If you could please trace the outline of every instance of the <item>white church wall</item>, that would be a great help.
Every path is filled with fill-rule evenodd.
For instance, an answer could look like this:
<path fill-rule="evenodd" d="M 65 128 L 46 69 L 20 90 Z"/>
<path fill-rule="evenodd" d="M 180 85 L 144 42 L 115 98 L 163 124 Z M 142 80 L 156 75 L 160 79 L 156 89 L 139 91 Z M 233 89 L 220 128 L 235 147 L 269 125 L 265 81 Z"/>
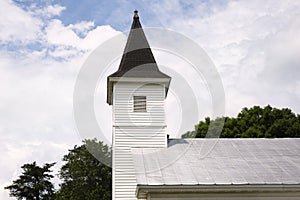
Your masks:
<path fill-rule="evenodd" d="M 131 150 L 132 147 L 152 147 L 163 148 L 167 146 L 167 139 L 165 131 L 165 115 L 164 111 L 165 89 L 165 85 L 155 84 L 150 84 L 126 82 L 119 82 L 114 84 L 113 95 L 113 147 L 114 145 L 113 154 L 113 198 L 116 200 L 136 200 L 136 181 L 132 155 Z M 133 95 L 140 96 L 146 96 L 146 112 L 134 112 L 133 105 Z"/>

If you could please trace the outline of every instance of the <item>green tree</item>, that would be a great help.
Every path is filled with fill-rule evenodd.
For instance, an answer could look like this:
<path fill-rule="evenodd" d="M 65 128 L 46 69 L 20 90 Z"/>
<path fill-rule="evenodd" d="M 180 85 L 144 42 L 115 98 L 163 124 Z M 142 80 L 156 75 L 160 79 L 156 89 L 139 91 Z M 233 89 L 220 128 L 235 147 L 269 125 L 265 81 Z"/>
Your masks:
<path fill-rule="evenodd" d="M 195 135 L 197 138 L 201 138 L 205 137 L 206 133 L 208 132 L 208 128 L 210 124 L 210 119 L 211 118 L 207 117 L 206 116 L 205 121 L 206 122 L 200 121 L 198 125 L 195 126 Z"/>
<path fill-rule="evenodd" d="M 263 135 L 259 129 L 258 127 L 252 126 L 250 127 L 243 133 L 241 135 L 242 138 L 258 138 L 263 136 Z"/>
<path fill-rule="evenodd" d="M 188 132 L 182 136 L 183 138 L 194 137 L 200 138 L 207 137 L 217 137 L 218 130 L 222 127 L 221 119 L 224 119 L 224 124 L 220 138 L 230 138 L 249 137 L 253 138 L 272 137 L 272 138 L 279 137 L 300 137 L 300 115 L 295 115 L 290 109 L 286 108 L 281 109 L 273 108 L 269 105 L 268 105 L 263 108 L 256 106 L 249 108 L 243 108 L 237 116 L 236 118 L 232 118 L 228 117 L 212 119 L 208 117 L 203 121 L 201 121 L 195 126 L 195 130 Z"/>
<path fill-rule="evenodd" d="M 18 179 L 14 180 L 12 185 L 4 187 L 10 192 L 10 196 L 15 197 L 20 200 L 22 199 L 31 200 L 48 200 L 53 199 L 54 195 L 54 187 L 50 180 L 54 177 L 49 173 L 53 172 L 49 169 L 56 163 L 48 163 L 41 167 L 37 166 L 35 161 L 30 164 L 25 164 L 21 167 L 23 170 L 22 175 L 20 175 Z"/>
<path fill-rule="evenodd" d="M 103 144 L 102 142 L 98 142 L 94 139 L 95 140 L 85 140 L 83 145 L 79 146 L 75 146 L 74 149 L 70 150 L 68 154 L 63 157 L 63 161 L 67 162 L 60 169 L 59 176 L 62 180 L 59 191 L 56 194 L 56 199 L 63 200 L 93 200 L 97 199 L 106 200 L 111 200 L 111 194 L 112 174 L 111 168 L 107 166 L 101 162 L 97 159 L 95 157 L 99 158 L 106 163 L 111 162 L 111 150 L 108 146 Z"/>

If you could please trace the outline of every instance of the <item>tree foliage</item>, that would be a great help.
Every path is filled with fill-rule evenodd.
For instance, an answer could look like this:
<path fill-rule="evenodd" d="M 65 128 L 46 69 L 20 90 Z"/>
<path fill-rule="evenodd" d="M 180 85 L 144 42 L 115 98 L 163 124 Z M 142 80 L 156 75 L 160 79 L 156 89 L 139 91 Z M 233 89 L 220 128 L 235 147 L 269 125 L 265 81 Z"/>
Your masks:
<path fill-rule="evenodd" d="M 262 108 L 258 106 L 255 106 L 251 108 L 243 108 L 236 118 L 232 118 L 228 117 L 220 118 L 213 120 L 208 117 L 203 121 L 201 121 L 195 126 L 195 130 L 186 133 L 181 137 L 185 138 L 194 137 L 199 138 L 210 137 L 214 137 L 215 130 L 219 129 L 221 124 L 220 122 L 224 119 L 224 124 L 220 138 L 237 138 L 241 137 L 246 138 L 271 138 L 294 137 L 300 137 L 300 116 L 293 113 L 290 109 L 286 108 L 281 109 L 273 108 L 269 105 Z"/>
<path fill-rule="evenodd" d="M 56 163 L 48 163 L 46 164 L 42 167 L 37 166 L 35 161 L 34 163 L 29 164 L 25 164 L 21 167 L 23 170 L 22 175 L 20 175 L 18 179 L 14 180 L 12 185 L 8 186 L 4 188 L 10 191 L 10 196 L 15 197 L 20 200 L 22 199 L 31 200 L 41 200 L 39 199 L 48 200 L 53 199 L 54 195 L 54 187 L 50 180 L 54 177 L 49 173 L 53 172 L 49 169 Z"/>
<path fill-rule="evenodd" d="M 63 200 L 92 200 L 96 199 L 109 200 L 111 199 L 111 188 L 112 180 L 111 173 L 111 168 L 107 166 L 94 157 L 95 155 L 97 158 L 101 157 L 101 160 L 106 159 L 106 163 L 111 160 L 111 149 L 106 145 L 101 142 L 97 142 L 96 140 L 85 140 L 83 145 L 79 146 L 75 146 L 74 149 L 70 150 L 68 154 L 63 157 L 63 161 L 67 162 L 60 169 L 59 176 L 62 181 L 60 188 L 56 195 L 56 199 Z"/>

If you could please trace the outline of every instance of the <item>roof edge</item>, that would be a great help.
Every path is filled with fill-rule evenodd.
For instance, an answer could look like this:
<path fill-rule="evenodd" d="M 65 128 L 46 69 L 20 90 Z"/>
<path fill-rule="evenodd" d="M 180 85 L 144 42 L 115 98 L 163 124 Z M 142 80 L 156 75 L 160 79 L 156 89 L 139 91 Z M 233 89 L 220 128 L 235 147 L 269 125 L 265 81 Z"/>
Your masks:
<path fill-rule="evenodd" d="M 171 77 L 159 78 L 150 78 L 132 77 L 114 77 L 108 76 L 107 79 L 107 96 L 106 103 L 109 103 L 107 104 L 112 105 L 113 101 L 113 87 L 114 83 L 121 82 L 126 82 L 130 83 L 130 82 L 134 83 L 134 82 L 150 84 L 165 84 L 165 98 L 167 97 L 169 86 L 170 88 Z"/>
<path fill-rule="evenodd" d="M 166 83 L 170 82 L 171 78 L 170 77 L 168 78 L 169 77 L 163 78 L 151 78 L 135 77 L 108 77 L 108 81 L 113 82 L 131 82 L 148 83 Z"/>
<path fill-rule="evenodd" d="M 184 185 L 152 185 L 138 184 L 136 190 L 136 197 L 140 197 L 141 194 L 150 193 L 164 193 L 168 194 L 173 193 L 218 193 L 243 192 L 252 193 L 275 192 L 300 192 L 300 183 L 298 184 L 214 184 L 208 185 L 210 184 Z"/>

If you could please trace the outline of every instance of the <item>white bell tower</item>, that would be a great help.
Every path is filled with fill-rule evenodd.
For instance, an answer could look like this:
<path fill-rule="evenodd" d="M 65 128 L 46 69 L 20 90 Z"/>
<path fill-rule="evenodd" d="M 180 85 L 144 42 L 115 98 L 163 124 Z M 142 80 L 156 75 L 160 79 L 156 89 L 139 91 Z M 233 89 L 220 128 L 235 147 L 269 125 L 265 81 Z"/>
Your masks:
<path fill-rule="evenodd" d="M 118 71 L 110 75 L 107 79 L 107 104 L 112 105 L 113 115 L 113 134 L 112 132 L 113 144 L 113 199 L 118 200 L 136 200 L 135 192 L 136 186 L 136 182 L 131 150 L 132 147 L 155 148 L 163 148 L 167 147 L 167 140 L 164 104 L 171 78 L 159 70 L 139 20 L 138 12 L 135 11 L 131 28 L 126 45 Z"/>

